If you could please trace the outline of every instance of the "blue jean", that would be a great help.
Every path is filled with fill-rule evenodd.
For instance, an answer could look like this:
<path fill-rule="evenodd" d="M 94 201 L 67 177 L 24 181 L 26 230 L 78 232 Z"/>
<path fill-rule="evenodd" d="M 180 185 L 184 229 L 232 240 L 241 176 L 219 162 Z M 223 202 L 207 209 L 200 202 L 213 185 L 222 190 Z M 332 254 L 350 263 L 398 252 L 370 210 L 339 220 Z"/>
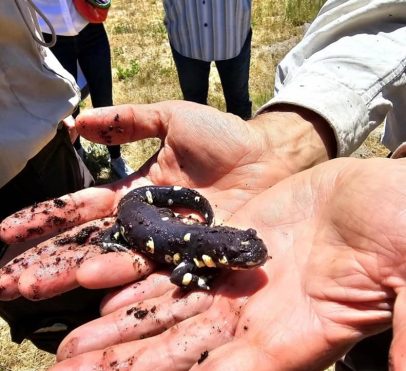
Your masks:
<path fill-rule="evenodd" d="M 56 44 L 51 49 L 52 51 L 63 67 L 77 79 L 78 72 L 77 63 L 79 64 L 85 78 L 86 78 L 92 104 L 93 107 L 113 106 L 112 87 L 111 56 L 108 38 L 103 23 L 99 24 L 89 24 L 75 36 L 62 36 L 58 35 Z M 111 158 L 117 158 L 120 154 L 120 145 L 108 146 L 108 148 Z M 48 42 L 51 38 L 50 34 L 44 34 L 44 39 Z M 75 147 L 81 146 L 79 142 L 75 143 Z M 75 114 L 79 113 L 78 109 Z"/>
<path fill-rule="evenodd" d="M 252 111 L 252 105 L 249 95 L 249 73 L 251 50 L 251 45 L 252 31 L 250 31 L 239 55 L 231 59 L 219 61 L 215 61 L 220 77 L 225 99 L 227 112 L 233 113 L 244 119 L 251 119 Z M 203 104 L 207 104 L 208 91 L 209 85 L 210 62 L 203 61 L 186 57 L 177 52 L 171 45 L 173 58 L 177 69 L 179 81 L 183 96 L 185 100 Z"/>

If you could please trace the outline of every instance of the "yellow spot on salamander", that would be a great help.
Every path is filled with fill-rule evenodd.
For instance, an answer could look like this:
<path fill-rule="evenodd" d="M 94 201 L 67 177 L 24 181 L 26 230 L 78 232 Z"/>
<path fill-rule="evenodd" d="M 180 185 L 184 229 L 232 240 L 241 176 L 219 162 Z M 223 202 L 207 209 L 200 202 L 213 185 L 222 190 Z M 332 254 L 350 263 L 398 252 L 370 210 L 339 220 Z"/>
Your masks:
<path fill-rule="evenodd" d="M 154 248 L 155 248 L 153 239 L 152 238 L 151 236 L 146 243 L 146 251 L 152 254 L 154 254 Z"/>
<path fill-rule="evenodd" d="M 249 245 L 250 243 L 250 241 L 243 241 L 242 240 L 241 245 Z"/>
<path fill-rule="evenodd" d="M 185 273 L 183 276 L 182 281 L 182 285 L 186 286 L 190 284 L 192 280 L 193 277 L 191 273 Z"/>
<path fill-rule="evenodd" d="M 198 280 L 197 284 L 198 284 L 199 287 L 207 290 L 208 289 L 209 289 L 207 285 L 205 280 L 204 279 L 199 277 Z"/>
<path fill-rule="evenodd" d="M 207 255 L 202 255 L 202 259 L 205 265 L 208 267 L 212 268 L 216 267 L 216 265 L 211 257 Z"/>
<path fill-rule="evenodd" d="M 167 202 L 170 207 L 173 203 L 173 200 L 172 199 L 168 199 L 168 201 Z"/>
<path fill-rule="evenodd" d="M 173 260 L 174 264 L 178 265 L 180 263 L 181 259 L 181 255 L 178 253 L 177 253 L 173 255 Z"/>
<path fill-rule="evenodd" d="M 185 242 L 189 242 L 191 238 L 191 233 L 186 233 L 188 234 L 185 234 L 183 238 Z"/>
<path fill-rule="evenodd" d="M 148 190 L 147 189 L 146 194 L 147 201 L 149 204 L 153 204 L 153 198 L 152 193 Z"/>
<path fill-rule="evenodd" d="M 182 189 L 182 186 L 173 186 L 173 190 L 176 191 L 178 191 Z"/>
<path fill-rule="evenodd" d="M 223 256 L 222 258 L 218 260 L 219 263 L 223 265 L 228 265 L 228 260 L 226 256 Z"/>
<path fill-rule="evenodd" d="M 199 202 L 200 200 L 200 198 L 201 197 L 197 196 L 194 198 L 195 202 Z"/>
<path fill-rule="evenodd" d="M 172 256 L 168 255 L 164 255 L 166 256 L 164 257 L 166 262 L 168 263 L 172 263 L 173 261 L 173 260 Z"/>
<path fill-rule="evenodd" d="M 204 262 L 196 258 L 193 258 L 193 260 L 195 264 L 198 268 L 202 268 L 206 266 L 205 265 Z"/>

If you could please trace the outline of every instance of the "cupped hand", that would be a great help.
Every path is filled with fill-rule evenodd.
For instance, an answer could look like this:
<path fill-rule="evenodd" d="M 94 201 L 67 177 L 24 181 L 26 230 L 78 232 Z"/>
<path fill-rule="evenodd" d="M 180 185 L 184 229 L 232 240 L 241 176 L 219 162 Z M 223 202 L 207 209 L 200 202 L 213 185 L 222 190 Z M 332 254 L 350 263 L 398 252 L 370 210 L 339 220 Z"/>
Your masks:
<path fill-rule="evenodd" d="M 290 173 L 285 163 L 270 154 L 272 146 L 266 131 L 269 125 L 265 125 L 258 119 L 246 122 L 231 114 L 223 113 L 213 108 L 188 102 L 174 101 L 145 105 L 125 105 L 85 111 L 76 119 L 76 127 L 80 135 L 96 142 L 107 144 L 117 144 L 149 138 L 160 138 L 162 143 L 160 150 L 137 172 L 125 179 L 112 184 L 87 189 L 38 204 L 18 212 L 5 219 L 0 226 L 0 239 L 12 245 L 8 255 L 16 256 L 18 251 L 16 243 L 66 231 L 70 228 L 115 215 L 117 205 L 122 196 L 132 188 L 147 184 L 187 186 L 198 190 L 208 198 L 212 204 L 218 223 L 225 220 L 256 194 L 267 188 Z M 47 267 L 52 263 L 45 254 L 39 260 L 35 249 L 24 254 L 24 259 L 8 265 L 0 271 L 0 287 L 5 287 L 0 294 L 0 299 L 9 300 L 17 296 L 19 289 L 19 276 L 24 272 L 25 280 L 35 281 L 35 277 L 28 278 L 40 264 Z M 78 265 L 68 258 L 70 253 L 66 248 L 57 250 L 51 258 L 69 262 L 65 267 L 65 274 L 73 275 Z M 53 274 L 54 285 L 61 292 L 71 289 L 72 284 L 64 286 L 63 274 Z M 24 296 L 41 299 L 52 295 L 44 288 L 41 293 L 22 290 Z M 27 271 L 25 261 L 32 252 L 37 263 Z M 86 243 L 75 248 L 88 259 Z M 2 274 L 11 269 L 14 273 L 12 278 Z M 123 264 L 128 264 L 128 256 L 120 256 L 116 259 L 124 259 Z M 135 272 L 132 279 L 140 278 L 140 274 Z M 41 276 L 44 270 L 40 267 Z M 126 282 L 131 281 L 129 275 Z"/>
<path fill-rule="evenodd" d="M 103 317 L 74 330 L 63 342 L 58 353 L 59 362 L 53 370 L 85 370 L 90 367 L 138 369 L 182 370 L 192 368 L 214 370 L 322 370 L 339 358 L 359 340 L 394 326 L 392 362 L 396 369 L 404 369 L 403 345 L 406 341 L 403 309 L 405 305 L 406 279 L 405 259 L 406 249 L 405 219 L 406 195 L 403 184 L 406 174 L 406 162 L 402 160 L 376 159 L 372 160 L 341 159 L 332 161 L 291 177 L 255 197 L 228 221 L 230 225 L 255 228 L 267 244 L 271 258 L 261 269 L 227 273 L 219 280 L 217 288 L 209 293 L 193 293 L 181 296 L 162 275 L 153 275 L 145 281 L 127 287 L 113 295 L 104 304 Z M 78 273 L 82 284 L 91 286 L 95 278 L 84 263 Z M 142 318 L 133 314 L 140 310 L 147 314 Z M 145 296 L 145 290 L 150 290 L 151 296 Z"/>

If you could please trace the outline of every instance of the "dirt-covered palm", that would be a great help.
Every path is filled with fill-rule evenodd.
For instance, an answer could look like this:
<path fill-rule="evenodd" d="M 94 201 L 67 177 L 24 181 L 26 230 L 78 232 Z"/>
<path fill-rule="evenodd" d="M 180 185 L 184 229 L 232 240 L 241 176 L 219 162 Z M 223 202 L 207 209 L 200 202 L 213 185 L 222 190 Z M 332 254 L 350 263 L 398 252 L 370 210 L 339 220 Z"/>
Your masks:
<path fill-rule="evenodd" d="M 122 290 L 103 305 L 105 316 L 73 331 L 63 343 L 59 351 L 59 359 L 74 357 L 57 365 L 55 369 L 84 369 L 91 366 L 123 365 L 131 369 L 188 369 L 199 360 L 195 367 L 211 370 L 298 370 L 323 369 L 343 354 L 357 341 L 391 326 L 395 307 L 393 362 L 400 370 L 406 334 L 402 309 L 405 305 L 406 209 L 406 193 L 402 184 L 406 174 L 406 162 L 402 160 L 376 159 L 372 160 L 341 159 L 332 161 L 286 179 L 253 199 L 229 220 L 231 225 L 256 228 L 266 243 L 272 258 L 259 270 L 230 273 L 223 278 L 213 296 L 207 293 L 195 293 L 179 299 L 164 277 L 153 278 Z M 83 265 L 79 272 L 81 282 L 85 285 L 103 284 L 100 276 Z M 133 316 L 141 311 L 146 317 Z"/>

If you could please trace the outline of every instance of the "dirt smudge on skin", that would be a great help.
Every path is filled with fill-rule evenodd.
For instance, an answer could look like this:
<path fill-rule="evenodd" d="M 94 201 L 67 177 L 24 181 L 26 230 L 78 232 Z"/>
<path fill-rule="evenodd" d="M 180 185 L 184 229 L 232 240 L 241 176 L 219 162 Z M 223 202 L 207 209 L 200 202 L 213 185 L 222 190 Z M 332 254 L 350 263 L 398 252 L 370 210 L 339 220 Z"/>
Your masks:
<path fill-rule="evenodd" d="M 132 315 L 137 319 L 143 319 L 148 315 L 149 311 L 148 309 L 144 309 L 137 307 L 133 307 L 129 309 L 128 309 L 126 313 L 128 315 Z"/>
<path fill-rule="evenodd" d="M 199 364 L 200 364 L 208 357 L 209 353 L 207 350 L 203 352 L 202 352 L 200 357 L 197 362 Z"/>
<path fill-rule="evenodd" d="M 54 206 L 58 208 L 64 208 L 67 204 L 66 202 L 58 198 L 53 200 Z"/>
<path fill-rule="evenodd" d="M 89 226 L 85 227 L 79 231 L 79 232 L 72 236 L 62 238 L 55 241 L 55 245 L 62 246 L 60 245 L 75 244 L 82 245 L 86 243 L 94 232 L 96 232 L 100 231 L 100 227 L 96 226 L 92 225 L 94 226 Z"/>

